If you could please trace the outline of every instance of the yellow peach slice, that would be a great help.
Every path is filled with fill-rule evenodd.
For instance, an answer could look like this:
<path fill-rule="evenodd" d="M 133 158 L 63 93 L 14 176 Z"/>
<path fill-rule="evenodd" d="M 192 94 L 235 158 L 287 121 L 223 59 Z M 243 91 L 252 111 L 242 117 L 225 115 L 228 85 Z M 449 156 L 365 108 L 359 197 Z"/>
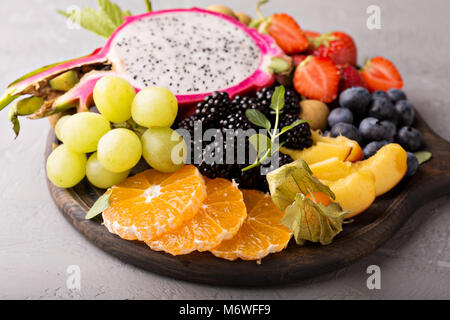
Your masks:
<path fill-rule="evenodd" d="M 398 144 L 388 144 L 380 149 L 375 155 L 368 159 L 357 163 L 353 165 L 356 170 L 366 170 L 372 172 L 375 177 L 376 196 L 378 196 L 383 194 L 395 187 L 402 179 L 406 172 L 407 168 L 407 155 L 405 150 Z"/>
<path fill-rule="evenodd" d="M 335 181 L 321 181 L 328 185 L 335 195 L 336 197 L 335 201 L 339 203 L 342 209 L 350 211 L 345 218 L 350 218 L 359 214 L 368 208 L 372 204 L 376 197 L 375 178 L 373 174 L 369 171 L 360 171 L 353 173 L 346 177 Z"/>
<path fill-rule="evenodd" d="M 349 161 L 354 162 L 362 160 L 364 156 L 362 149 L 356 141 L 349 139 L 343 136 L 339 136 L 335 138 L 328 136 L 322 136 L 319 131 L 311 131 L 311 137 L 313 141 L 313 144 L 317 144 L 318 142 L 322 142 L 334 144 L 344 145 L 348 146 L 352 148 L 352 152 L 346 160 Z"/>
<path fill-rule="evenodd" d="M 335 157 L 319 162 L 317 162 L 309 166 L 315 177 L 321 180 L 334 181 L 341 179 L 355 172 L 355 169 L 351 162 L 345 161 L 345 162 L 336 157 Z"/>
<path fill-rule="evenodd" d="M 323 142 L 319 142 L 316 144 L 309 148 L 300 151 L 283 148 L 280 149 L 281 152 L 289 155 L 293 160 L 303 159 L 309 165 L 334 157 L 335 157 L 342 161 L 345 161 L 351 153 L 352 149 L 351 147 L 344 145 L 332 144 Z"/>
<path fill-rule="evenodd" d="M 309 165 L 315 177 L 321 180 L 334 181 L 342 179 L 355 172 L 362 171 L 370 171 L 375 177 L 376 196 L 381 195 L 392 189 L 403 177 L 407 169 L 406 158 L 406 152 L 399 144 L 389 144 L 380 149 L 374 156 L 366 160 L 354 163 L 344 162 L 337 158 L 333 158 Z"/>

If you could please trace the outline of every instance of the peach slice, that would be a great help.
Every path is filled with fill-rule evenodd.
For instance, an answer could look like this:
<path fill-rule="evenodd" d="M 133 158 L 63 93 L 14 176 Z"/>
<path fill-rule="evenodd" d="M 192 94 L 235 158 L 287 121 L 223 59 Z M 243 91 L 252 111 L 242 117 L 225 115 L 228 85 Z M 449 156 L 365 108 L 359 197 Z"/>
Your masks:
<path fill-rule="evenodd" d="M 354 217 L 367 209 L 374 201 L 376 197 L 375 176 L 369 171 L 356 171 L 345 178 L 334 181 L 321 181 L 325 184 L 328 185 L 335 195 L 336 197 L 335 201 L 339 203 L 343 210 L 348 210 L 349 212 L 345 217 L 346 219 Z"/>
<path fill-rule="evenodd" d="M 351 162 L 345 161 L 345 162 L 336 157 L 335 157 L 319 162 L 310 165 L 310 168 L 316 178 L 320 180 L 335 181 L 343 178 L 355 172 L 355 169 Z"/>
<path fill-rule="evenodd" d="M 322 136 L 319 131 L 311 131 L 311 137 L 313 141 L 313 144 L 317 144 L 319 142 L 323 142 L 328 143 L 348 146 L 352 148 L 352 152 L 346 160 L 349 161 L 354 162 L 362 160 L 364 156 L 362 149 L 356 141 L 349 139 L 343 136 L 339 136 L 335 138 L 328 136 Z"/>
<path fill-rule="evenodd" d="M 309 148 L 300 151 L 283 148 L 280 149 L 281 152 L 289 155 L 293 160 L 303 159 L 309 165 L 325 160 L 335 157 L 342 161 L 345 161 L 351 153 L 352 149 L 350 146 L 344 145 L 334 144 L 322 142 L 318 142 L 317 144 Z"/>
<path fill-rule="evenodd" d="M 341 161 L 339 158 L 333 158 L 310 165 L 311 170 L 316 178 L 320 180 L 335 181 L 346 177 L 355 172 L 362 171 L 370 171 L 375 177 L 376 196 L 383 194 L 390 190 L 398 184 L 403 177 L 407 169 L 406 158 L 406 152 L 399 144 L 389 144 L 380 149 L 374 156 L 366 160 L 354 163 Z"/>
<path fill-rule="evenodd" d="M 387 192 L 397 185 L 401 181 L 405 174 L 407 169 L 407 155 L 405 150 L 398 144 L 388 144 L 380 149 L 375 155 L 368 159 L 354 164 L 355 170 L 366 170 L 370 171 L 374 174 L 375 178 L 376 195 L 379 196 Z"/>

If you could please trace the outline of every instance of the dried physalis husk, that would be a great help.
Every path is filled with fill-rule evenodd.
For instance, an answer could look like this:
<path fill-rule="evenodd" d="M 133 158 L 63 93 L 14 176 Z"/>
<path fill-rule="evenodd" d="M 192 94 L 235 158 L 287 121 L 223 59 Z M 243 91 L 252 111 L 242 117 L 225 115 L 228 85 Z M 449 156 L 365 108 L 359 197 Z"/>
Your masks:
<path fill-rule="evenodd" d="M 308 198 L 304 195 L 298 192 L 293 203 L 285 209 L 285 215 L 281 222 L 293 232 L 297 244 L 304 244 L 304 241 L 319 242 L 323 245 L 330 244 L 335 236 L 342 231 L 342 225 L 347 211 L 343 211 L 337 202 L 332 202 L 326 206 Z"/>
<path fill-rule="evenodd" d="M 305 241 L 318 242 L 324 245 L 331 243 L 334 237 L 342 231 L 342 224 L 347 211 L 343 211 L 337 202 L 332 202 L 331 199 L 335 199 L 335 196 L 328 186 L 321 183 L 318 179 L 314 178 L 311 171 L 304 160 L 298 160 L 283 166 L 267 175 L 271 195 L 274 202 L 285 214 L 281 222 L 292 231 L 296 240 L 297 244 L 304 244 Z M 326 198 L 330 200 L 326 203 L 321 203 L 314 198 L 314 194 L 321 194 Z"/>

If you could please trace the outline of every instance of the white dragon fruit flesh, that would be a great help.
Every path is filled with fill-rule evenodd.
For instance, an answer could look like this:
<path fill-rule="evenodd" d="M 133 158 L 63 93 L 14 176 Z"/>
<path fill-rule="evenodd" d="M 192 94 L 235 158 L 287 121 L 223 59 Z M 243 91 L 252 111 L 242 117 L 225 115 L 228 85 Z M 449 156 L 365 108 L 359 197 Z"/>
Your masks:
<path fill-rule="evenodd" d="M 176 95 L 180 106 L 192 106 L 214 91 L 227 91 L 231 97 L 270 85 L 274 82 L 274 64 L 286 69 L 290 67 L 290 62 L 272 38 L 242 24 L 230 17 L 203 9 L 194 8 L 157 11 L 126 18 L 124 24 L 116 30 L 103 48 L 98 49 L 88 56 L 42 68 L 23 77 L 10 85 L 0 101 L 0 110 L 21 95 L 32 95 L 44 98 L 44 104 L 30 118 L 40 118 L 75 107 L 80 111 L 86 111 L 92 103 L 92 93 L 97 80 L 106 75 L 116 75 L 128 80 L 137 90 L 154 85 L 167 87 Z M 75 70 L 81 78 L 80 82 L 67 92 L 52 90 L 48 81 L 69 70 Z"/>

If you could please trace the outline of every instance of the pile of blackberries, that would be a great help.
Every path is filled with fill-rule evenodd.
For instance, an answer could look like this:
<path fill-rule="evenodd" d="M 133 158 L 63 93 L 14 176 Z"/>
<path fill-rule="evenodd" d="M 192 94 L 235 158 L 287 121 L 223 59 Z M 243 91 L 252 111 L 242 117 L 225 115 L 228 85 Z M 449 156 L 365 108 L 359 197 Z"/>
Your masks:
<path fill-rule="evenodd" d="M 261 129 L 252 124 L 245 115 L 245 111 L 249 109 L 256 109 L 260 111 L 273 123 L 275 119 L 270 109 L 271 99 L 275 88 L 265 88 L 251 96 L 237 96 L 232 100 L 226 92 L 215 92 L 208 96 L 197 106 L 195 114 L 176 123 L 175 128 L 188 130 L 191 141 L 187 141 L 190 156 L 190 163 L 195 164 L 203 175 L 213 179 L 219 177 L 235 180 L 242 188 L 261 190 L 267 192 L 268 186 L 264 174 L 291 161 L 290 157 L 279 152 L 273 158 L 262 166 L 245 171 L 243 169 L 254 162 L 257 154 L 249 152 L 251 149 L 248 137 L 244 135 L 246 130 L 253 129 L 257 131 Z M 287 147 L 299 150 L 312 146 L 311 133 L 308 123 L 304 123 L 283 134 L 280 140 Z M 297 119 L 300 112 L 299 97 L 295 91 L 287 88 L 285 95 L 285 105 L 279 121 L 279 128 L 289 125 Z M 209 141 L 203 141 L 205 131 L 209 129 L 216 129 L 211 131 L 221 135 L 222 140 L 213 138 Z M 194 129 L 201 121 L 201 132 L 196 134 L 201 136 L 202 141 L 194 140 Z M 230 153 L 234 155 L 235 163 L 227 164 L 227 157 L 230 157 Z M 230 132 L 234 135 L 230 140 Z M 246 150 L 243 156 L 241 150 Z"/>

